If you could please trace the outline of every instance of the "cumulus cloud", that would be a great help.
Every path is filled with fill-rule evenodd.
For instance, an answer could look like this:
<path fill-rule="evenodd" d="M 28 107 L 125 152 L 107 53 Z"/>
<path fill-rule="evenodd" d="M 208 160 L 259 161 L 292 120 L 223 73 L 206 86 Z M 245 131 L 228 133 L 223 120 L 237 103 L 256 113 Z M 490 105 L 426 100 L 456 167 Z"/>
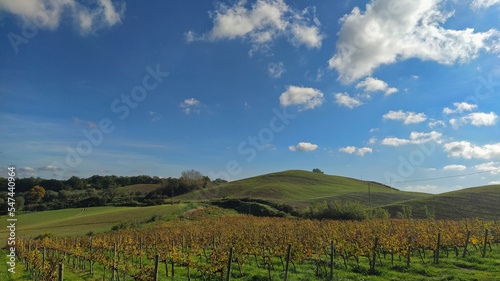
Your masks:
<path fill-rule="evenodd" d="M 353 108 L 357 107 L 363 104 L 360 100 L 357 99 L 352 97 L 347 93 L 338 93 L 333 96 L 335 97 L 336 101 L 335 101 L 338 105 L 347 107 L 352 109 Z"/>
<path fill-rule="evenodd" d="M 417 132 L 411 132 L 410 137 L 409 139 L 403 139 L 392 137 L 388 137 L 383 140 L 382 140 L 381 144 L 384 145 L 393 146 L 397 146 L 411 144 L 420 144 L 432 141 L 440 142 L 442 137 L 442 134 L 435 131 L 433 131 L 429 133 Z"/>
<path fill-rule="evenodd" d="M 318 145 L 307 142 L 300 142 L 295 146 L 293 145 L 289 146 L 289 150 L 291 151 L 306 152 L 312 151 L 318 148 Z"/>
<path fill-rule="evenodd" d="M 370 153 L 371 155 L 372 151 L 372 148 L 364 147 L 363 148 L 359 148 L 356 153 L 358 155 L 363 157 L 365 155 L 363 154 Z"/>
<path fill-rule="evenodd" d="M 372 148 L 364 147 L 362 148 L 358 148 L 354 146 L 346 146 L 348 147 L 341 148 L 340 147 L 339 152 L 348 153 L 346 154 L 351 154 L 355 153 L 357 155 L 362 157 L 367 153 L 372 153 Z"/>
<path fill-rule="evenodd" d="M 448 165 L 443 167 L 443 170 L 449 170 L 462 171 L 466 169 L 467 169 L 467 167 L 463 165 Z"/>
<path fill-rule="evenodd" d="M 275 63 L 271 62 L 272 63 L 269 63 L 267 68 L 269 76 L 273 78 L 280 78 L 281 76 L 285 71 L 284 63 L 282 62 Z"/>
<path fill-rule="evenodd" d="M 322 104 L 324 100 L 322 92 L 316 89 L 312 88 L 293 86 L 289 86 L 286 91 L 281 94 L 280 99 L 280 104 L 283 106 L 298 105 L 302 106 L 300 110 L 307 109 L 312 109 Z"/>
<path fill-rule="evenodd" d="M 398 91 L 398 89 L 396 88 L 389 88 L 388 84 L 385 82 L 376 78 L 368 77 L 366 79 L 358 83 L 355 87 L 356 88 L 364 88 L 365 93 L 366 92 L 372 92 L 381 91 L 385 92 L 386 97 L 387 96 Z"/>
<path fill-rule="evenodd" d="M 500 0 L 475 0 L 471 3 L 471 7 L 477 9 L 488 8 L 493 5 L 498 4 L 500 3 Z"/>
<path fill-rule="evenodd" d="M 498 117 L 494 112 L 486 113 L 479 112 L 475 112 L 459 118 L 453 118 L 449 120 L 449 121 L 453 128 L 457 128 L 463 125 L 471 124 L 472 125 L 477 127 L 482 126 L 491 126 L 496 125 L 498 118 Z"/>
<path fill-rule="evenodd" d="M 461 102 L 461 103 L 456 102 L 455 104 L 454 102 L 455 109 L 451 109 L 447 107 L 446 106 L 443 110 L 443 113 L 448 114 L 458 113 L 462 113 L 466 111 L 472 111 L 476 109 L 477 109 L 478 106 L 475 104 L 470 104 L 465 102 Z"/>
<path fill-rule="evenodd" d="M 423 113 L 408 112 L 404 112 L 401 110 L 397 111 L 390 111 L 384 115 L 383 114 L 383 119 L 397 120 L 404 121 L 404 124 L 407 125 L 411 124 L 425 122 L 423 121 L 427 120 L 427 116 Z"/>
<path fill-rule="evenodd" d="M 182 103 L 180 103 L 179 107 L 184 109 L 183 110 L 184 112 L 189 115 L 192 112 L 199 114 L 201 111 L 200 109 L 201 105 L 200 101 L 199 101 L 194 98 L 184 100 Z"/>
<path fill-rule="evenodd" d="M 475 126 L 491 126 L 495 125 L 498 119 L 498 117 L 494 112 L 486 113 L 478 112 L 476 113 L 472 113 L 467 116 L 461 118 L 462 122 L 466 124 L 469 123 Z"/>
<path fill-rule="evenodd" d="M 423 1 L 403 0 L 374 0 L 367 4 L 364 13 L 357 6 L 340 20 L 342 24 L 336 46 L 336 54 L 328 61 L 330 69 L 336 69 L 339 75 L 339 80 L 345 83 L 351 83 L 361 78 L 371 75 L 379 66 L 413 58 L 417 58 L 425 61 L 435 61 L 441 64 L 451 65 L 457 62 L 464 63 L 476 58 L 481 50 L 492 51 L 493 42 L 498 39 L 499 33 L 495 28 L 485 32 L 476 32 L 471 28 L 460 30 L 448 29 L 443 27 L 445 23 L 453 14 L 443 11 L 443 0 L 427 0 Z"/>
<path fill-rule="evenodd" d="M 441 120 L 436 120 L 438 121 L 429 122 L 428 125 L 431 129 L 433 129 L 439 126 L 445 128 L 443 127 L 447 127 L 446 126 L 445 122 Z"/>
<path fill-rule="evenodd" d="M 500 174 L 500 162 L 487 162 L 489 163 L 485 163 L 478 165 L 477 164 L 474 168 L 479 171 L 489 172 L 490 173 L 494 175 L 495 174 Z"/>
<path fill-rule="evenodd" d="M 301 11 L 297 11 L 285 4 L 283 0 L 258 0 L 250 5 L 244 0 L 236 2 L 232 7 L 221 3 L 216 10 L 210 13 L 213 20 L 213 27 L 211 31 L 202 35 L 197 35 L 192 31 L 185 33 L 187 41 L 204 40 L 233 39 L 240 38 L 251 42 L 256 46 L 270 43 L 276 38 L 282 36 L 286 37 L 293 45 L 304 45 L 310 48 L 320 48 L 324 37 L 319 28 L 320 24 L 319 20 L 314 15 L 314 6 Z"/>
<path fill-rule="evenodd" d="M 478 159 L 485 159 L 500 158 L 500 143 L 484 145 L 485 146 L 478 146 L 466 141 L 456 141 L 454 142 L 448 143 L 444 145 L 444 150 L 448 153 L 448 157 L 459 157 L 467 159 L 475 158 Z"/>
<path fill-rule="evenodd" d="M 2 0 L 0 3 L 0 11 L 5 11 L 26 19 L 34 23 L 38 28 L 56 29 L 63 18 L 70 18 L 78 25 L 82 33 L 91 33 L 99 29 L 112 26 L 121 23 L 126 6 L 124 2 L 115 0 L 114 4 L 111 0 L 98 0 L 82 3 L 75 0 L 31 0 L 27 1 L 9 0 Z"/>
<path fill-rule="evenodd" d="M 346 153 L 351 154 L 355 152 L 356 152 L 356 147 L 352 146 L 346 146 L 348 147 L 341 148 L 340 147 L 339 152 L 343 152 Z"/>

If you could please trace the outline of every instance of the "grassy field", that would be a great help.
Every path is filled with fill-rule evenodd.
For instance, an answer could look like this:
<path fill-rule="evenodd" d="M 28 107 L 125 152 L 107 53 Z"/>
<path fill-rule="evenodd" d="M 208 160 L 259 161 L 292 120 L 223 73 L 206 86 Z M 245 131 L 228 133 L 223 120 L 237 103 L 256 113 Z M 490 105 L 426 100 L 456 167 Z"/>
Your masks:
<path fill-rule="evenodd" d="M 402 206 L 407 206 L 412 207 L 413 217 L 418 218 L 425 218 L 424 206 L 435 213 L 435 218 L 442 219 L 449 219 L 472 218 L 478 217 L 486 219 L 496 220 L 500 219 L 500 185 L 491 185 L 464 189 L 431 196 L 383 206 L 383 208 L 388 210 L 393 215 L 402 210 Z"/>
<path fill-rule="evenodd" d="M 18 237 L 35 237 L 40 234 L 51 233 L 58 236 L 84 235 L 90 231 L 97 232 L 109 231 L 113 226 L 123 222 L 143 222 L 148 220 L 155 216 L 164 216 L 184 212 L 196 206 L 192 204 L 175 204 L 173 205 L 164 205 L 145 207 L 93 207 L 81 209 L 66 209 L 29 213 L 16 216 L 17 220 L 16 233 Z M 0 245 L 4 245 L 8 234 L 6 226 L 0 229 Z M 1 222 L 6 222 L 6 216 L 0 217 Z"/>
<path fill-rule="evenodd" d="M 357 201 L 369 207 L 369 202 L 368 185 L 370 185 L 372 204 L 374 207 L 383 205 L 417 198 L 430 196 L 430 194 L 414 192 L 409 192 L 399 191 L 378 183 L 337 176 L 327 175 L 305 171 L 297 170 L 291 170 L 282 172 L 268 174 L 227 183 L 216 187 L 194 192 L 176 197 L 179 200 L 198 200 L 200 201 L 214 199 L 227 198 L 255 198 L 269 200 L 274 202 L 290 204 L 298 208 L 302 208 L 315 201 L 330 201 L 335 199 Z"/>

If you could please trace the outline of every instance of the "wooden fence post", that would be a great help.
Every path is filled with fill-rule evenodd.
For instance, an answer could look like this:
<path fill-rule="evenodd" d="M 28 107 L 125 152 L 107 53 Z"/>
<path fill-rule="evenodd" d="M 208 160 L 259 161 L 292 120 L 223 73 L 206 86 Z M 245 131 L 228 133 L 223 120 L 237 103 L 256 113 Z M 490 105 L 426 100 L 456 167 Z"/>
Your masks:
<path fill-rule="evenodd" d="M 375 237 L 375 241 L 373 249 L 373 262 L 372 260 L 370 272 L 373 273 L 375 272 L 376 255 L 376 250 L 378 243 L 378 237 Z"/>
<path fill-rule="evenodd" d="M 289 265 L 291 250 L 291 244 L 288 244 L 287 254 L 286 261 L 286 265 L 284 281 L 288 281 L 287 280 Z"/>
<path fill-rule="evenodd" d="M 333 280 L 333 275 L 334 259 L 334 243 L 332 238 L 331 245 L 331 251 L 330 255 L 331 253 L 330 263 L 331 261 L 330 266 L 330 279 Z"/>
<path fill-rule="evenodd" d="M 59 264 L 59 272 L 58 279 L 59 281 L 63 281 L 63 274 L 64 266 L 61 262 L 61 264 Z"/>
<path fill-rule="evenodd" d="M 467 257 L 466 256 L 467 249 L 469 241 L 470 235 L 470 231 L 468 231 L 467 236 L 464 247 L 463 258 Z"/>
<path fill-rule="evenodd" d="M 412 241 L 412 237 L 410 236 L 409 235 L 408 250 L 407 265 L 407 267 L 410 267 L 410 262 L 412 249 L 411 245 Z"/>
<path fill-rule="evenodd" d="M 486 252 L 486 248 L 488 233 L 488 229 L 486 229 L 485 232 L 484 244 L 482 256 L 484 259 Z"/>
<path fill-rule="evenodd" d="M 227 276 L 226 280 L 228 281 L 230 280 L 231 272 L 231 268 L 233 252 L 233 248 L 230 248 L 228 263 L 227 270 Z"/>
<path fill-rule="evenodd" d="M 158 276 L 159 264 L 159 256 L 157 253 L 155 256 L 155 262 L 154 273 L 153 280 L 156 281 L 158 280 Z"/>
<path fill-rule="evenodd" d="M 435 256 L 435 263 L 437 264 L 439 263 L 439 259 L 440 245 L 441 233 L 438 233 L 438 238 L 436 251 Z"/>

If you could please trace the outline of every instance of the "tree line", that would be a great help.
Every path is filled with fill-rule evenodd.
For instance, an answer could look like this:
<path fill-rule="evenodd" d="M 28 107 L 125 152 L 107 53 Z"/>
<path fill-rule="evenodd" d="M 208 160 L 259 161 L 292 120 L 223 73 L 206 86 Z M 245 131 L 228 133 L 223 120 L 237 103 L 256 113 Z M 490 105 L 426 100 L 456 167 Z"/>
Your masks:
<path fill-rule="evenodd" d="M 138 176 L 103 176 L 95 175 L 88 178 L 81 178 L 74 176 L 66 180 L 46 179 L 30 177 L 16 179 L 16 211 L 39 211 L 56 209 L 90 207 L 111 205 L 134 206 L 154 205 L 166 203 L 164 199 L 199 189 L 206 188 L 226 182 L 225 180 L 219 179 L 212 180 L 208 177 L 195 170 L 183 171 L 181 178 L 163 178 L 155 176 L 142 175 Z M 138 184 L 158 184 L 158 189 L 148 193 L 139 190 L 131 192 L 123 187 Z M 5 214 L 7 209 L 5 201 L 6 195 L 0 193 L 0 214 Z M 0 177 L 0 184 L 6 187 L 8 182 L 6 178 Z"/>

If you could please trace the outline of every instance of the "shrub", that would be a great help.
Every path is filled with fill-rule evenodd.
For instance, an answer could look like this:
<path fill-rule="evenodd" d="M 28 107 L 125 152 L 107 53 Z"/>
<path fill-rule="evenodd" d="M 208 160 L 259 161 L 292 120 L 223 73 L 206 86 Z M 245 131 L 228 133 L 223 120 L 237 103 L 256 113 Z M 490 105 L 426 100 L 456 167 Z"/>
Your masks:
<path fill-rule="evenodd" d="M 370 219 L 385 219 L 390 218 L 390 213 L 385 209 L 379 208 L 378 208 L 371 210 L 367 210 L 367 217 Z"/>
<path fill-rule="evenodd" d="M 403 206 L 402 208 L 402 212 L 398 212 L 397 214 L 397 218 L 402 219 L 411 219 L 412 217 L 412 208 L 409 206 Z"/>
<path fill-rule="evenodd" d="M 48 237 L 50 238 L 54 237 L 54 234 L 50 233 L 43 233 L 45 234 L 41 234 L 35 237 L 34 239 L 37 240 L 41 240 Z"/>
<path fill-rule="evenodd" d="M 362 220 L 367 218 L 367 213 L 364 206 L 358 203 L 354 202 L 347 201 L 343 202 L 338 200 L 331 202 L 320 202 L 310 205 L 304 214 L 305 217 L 313 219 L 326 219 L 349 220 Z"/>

